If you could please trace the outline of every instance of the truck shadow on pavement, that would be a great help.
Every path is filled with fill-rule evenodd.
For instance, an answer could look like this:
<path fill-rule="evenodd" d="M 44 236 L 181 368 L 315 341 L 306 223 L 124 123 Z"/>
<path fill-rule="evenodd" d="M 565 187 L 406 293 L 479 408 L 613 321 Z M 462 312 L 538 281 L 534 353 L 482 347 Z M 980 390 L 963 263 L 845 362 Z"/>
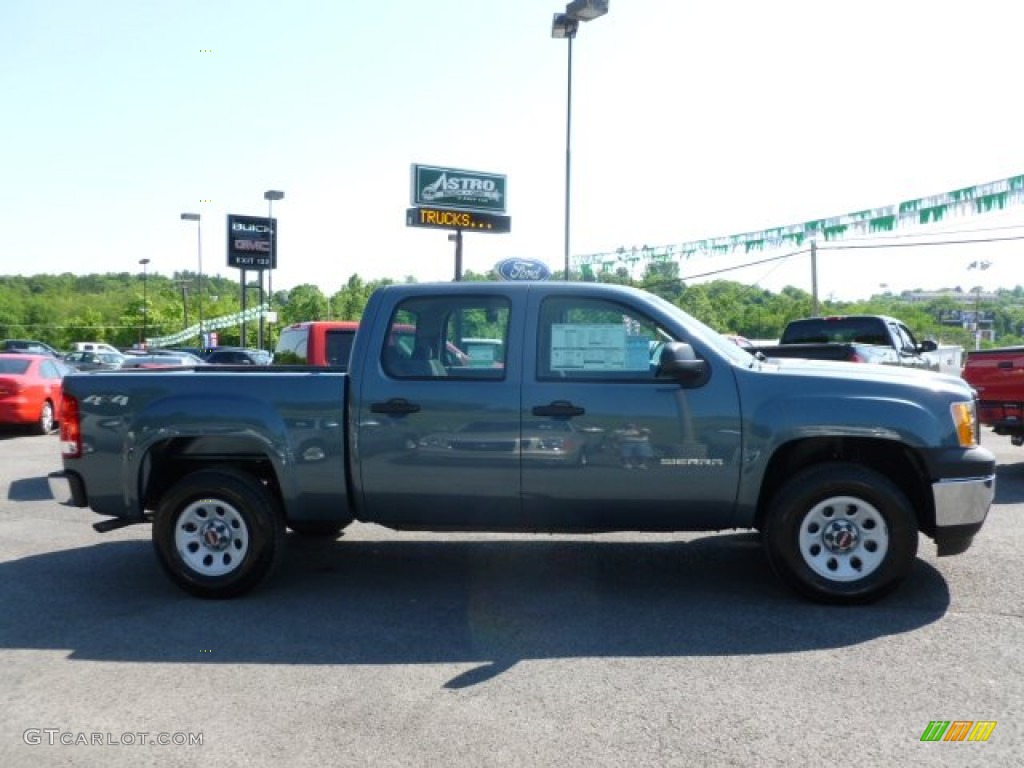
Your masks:
<path fill-rule="evenodd" d="M 1010 464 L 1003 463 L 998 464 L 996 468 L 996 491 L 994 504 L 1015 504 L 1024 502 L 1024 461 Z"/>
<path fill-rule="evenodd" d="M 0 600 L 7 616 L 0 626 L 0 647 L 8 649 L 70 649 L 72 659 L 139 662 L 371 665 L 376 664 L 475 663 L 444 687 L 459 688 L 482 683 L 523 660 L 543 658 L 766 655 L 848 647 L 890 635 L 914 631 L 941 619 L 951 602 L 947 584 L 936 568 L 918 558 L 909 579 L 897 593 L 871 606 L 839 608 L 808 603 L 790 593 L 772 574 L 756 536 L 747 533 L 708 535 L 695 540 L 646 543 L 578 539 L 370 540 L 310 541 L 292 535 L 282 566 L 270 582 L 242 599 L 208 602 L 187 596 L 168 581 L 157 566 L 148 537 L 31 556 L 0 564 Z"/>
<path fill-rule="evenodd" d="M 36 501 L 51 500 L 53 497 L 46 477 L 34 477 L 17 479 L 11 482 L 8 488 L 7 500 L 12 501 Z"/>

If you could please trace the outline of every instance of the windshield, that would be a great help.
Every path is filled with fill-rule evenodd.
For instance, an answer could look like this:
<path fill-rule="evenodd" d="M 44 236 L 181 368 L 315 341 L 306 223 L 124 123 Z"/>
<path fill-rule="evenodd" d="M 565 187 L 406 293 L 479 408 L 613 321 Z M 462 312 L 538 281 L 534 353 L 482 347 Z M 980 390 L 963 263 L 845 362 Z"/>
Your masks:
<path fill-rule="evenodd" d="M 739 365 L 750 366 L 756 359 L 750 351 L 746 350 L 675 305 L 660 297 L 653 295 L 653 299 L 665 312 L 681 318 L 681 323 L 685 324 L 695 339 L 713 348 L 718 352 Z M 660 354 L 660 349 L 656 351 L 652 350 L 652 354 Z"/>

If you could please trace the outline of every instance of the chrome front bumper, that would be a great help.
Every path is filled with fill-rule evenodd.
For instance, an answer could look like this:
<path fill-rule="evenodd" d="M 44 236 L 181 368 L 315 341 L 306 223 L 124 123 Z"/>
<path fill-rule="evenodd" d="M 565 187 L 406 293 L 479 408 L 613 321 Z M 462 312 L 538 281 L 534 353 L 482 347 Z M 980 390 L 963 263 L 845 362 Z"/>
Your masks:
<path fill-rule="evenodd" d="M 932 484 L 935 507 L 935 517 L 936 527 L 940 529 L 948 527 L 967 525 L 980 525 L 985 519 L 994 498 L 996 478 L 994 474 L 985 477 L 941 480 Z"/>

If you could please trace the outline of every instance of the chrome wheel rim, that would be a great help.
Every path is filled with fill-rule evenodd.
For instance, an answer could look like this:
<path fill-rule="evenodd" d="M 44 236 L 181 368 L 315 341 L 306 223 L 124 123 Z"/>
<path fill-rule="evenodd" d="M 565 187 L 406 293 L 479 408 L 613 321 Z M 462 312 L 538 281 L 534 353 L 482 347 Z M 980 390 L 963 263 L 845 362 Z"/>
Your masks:
<path fill-rule="evenodd" d="M 48 402 L 43 405 L 39 423 L 41 431 L 48 432 L 52 431 L 53 427 L 53 408 Z"/>

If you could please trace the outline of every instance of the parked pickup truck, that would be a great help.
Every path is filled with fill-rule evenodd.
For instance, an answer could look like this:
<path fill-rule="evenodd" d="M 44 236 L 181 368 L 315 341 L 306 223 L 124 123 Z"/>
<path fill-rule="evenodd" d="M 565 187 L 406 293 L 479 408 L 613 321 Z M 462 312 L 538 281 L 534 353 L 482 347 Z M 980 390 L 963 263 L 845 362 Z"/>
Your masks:
<path fill-rule="evenodd" d="M 976 350 L 968 352 L 962 374 L 964 380 L 977 391 L 979 399 L 979 418 L 982 424 L 988 426 L 997 434 L 1011 437 L 1011 443 L 1017 446 L 1024 445 L 1024 347 L 1007 347 L 987 350 Z"/>
<path fill-rule="evenodd" d="M 756 347 L 747 351 L 758 352 L 769 358 L 798 358 L 881 364 L 938 369 L 938 362 L 927 356 L 937 350 L 936 342 L 929 340 L 918 343 L 907 326 L 895 318 L 875 315 L 851 315 L 807 318 L 791 321 L 784 329 L 778 345 Z"/>
<path fill-rule="evenodd" d="M 282 556 L 288 526 L 297 534 L 334 536 L 355 520 L 403 530 L 523 532 L 694 531 L 759 529 L 771 564 L 782 580 L 812 599 L 840 603 L 872 601 L 898 586 L 913 565 L 920 531 L 936 542 L 939 556 L 966 551 L 987 516 L 995 489 L 994 456 L 980 445 L 972 390 L 958 377 L 847 364 L 761 361 L 667 302 L 637 289 L 585 283 L 471 283 L 389 285 L 372 294 L 355 338 L 348 372 L 309 367 L 223 369 L 216 366 L 90 373 L 66 377 L 60 423 L 63 470 L 50 477 L 55 497 L 111 518 L 94 525 L 98 532 L 149 521 L 159 563 L 174 582 L 196 596 L 220 598 L 243 594 L 267 576 Z M 502 365 L 445 364 L 439 351 L 470 337 L 502 340 Z"/>

